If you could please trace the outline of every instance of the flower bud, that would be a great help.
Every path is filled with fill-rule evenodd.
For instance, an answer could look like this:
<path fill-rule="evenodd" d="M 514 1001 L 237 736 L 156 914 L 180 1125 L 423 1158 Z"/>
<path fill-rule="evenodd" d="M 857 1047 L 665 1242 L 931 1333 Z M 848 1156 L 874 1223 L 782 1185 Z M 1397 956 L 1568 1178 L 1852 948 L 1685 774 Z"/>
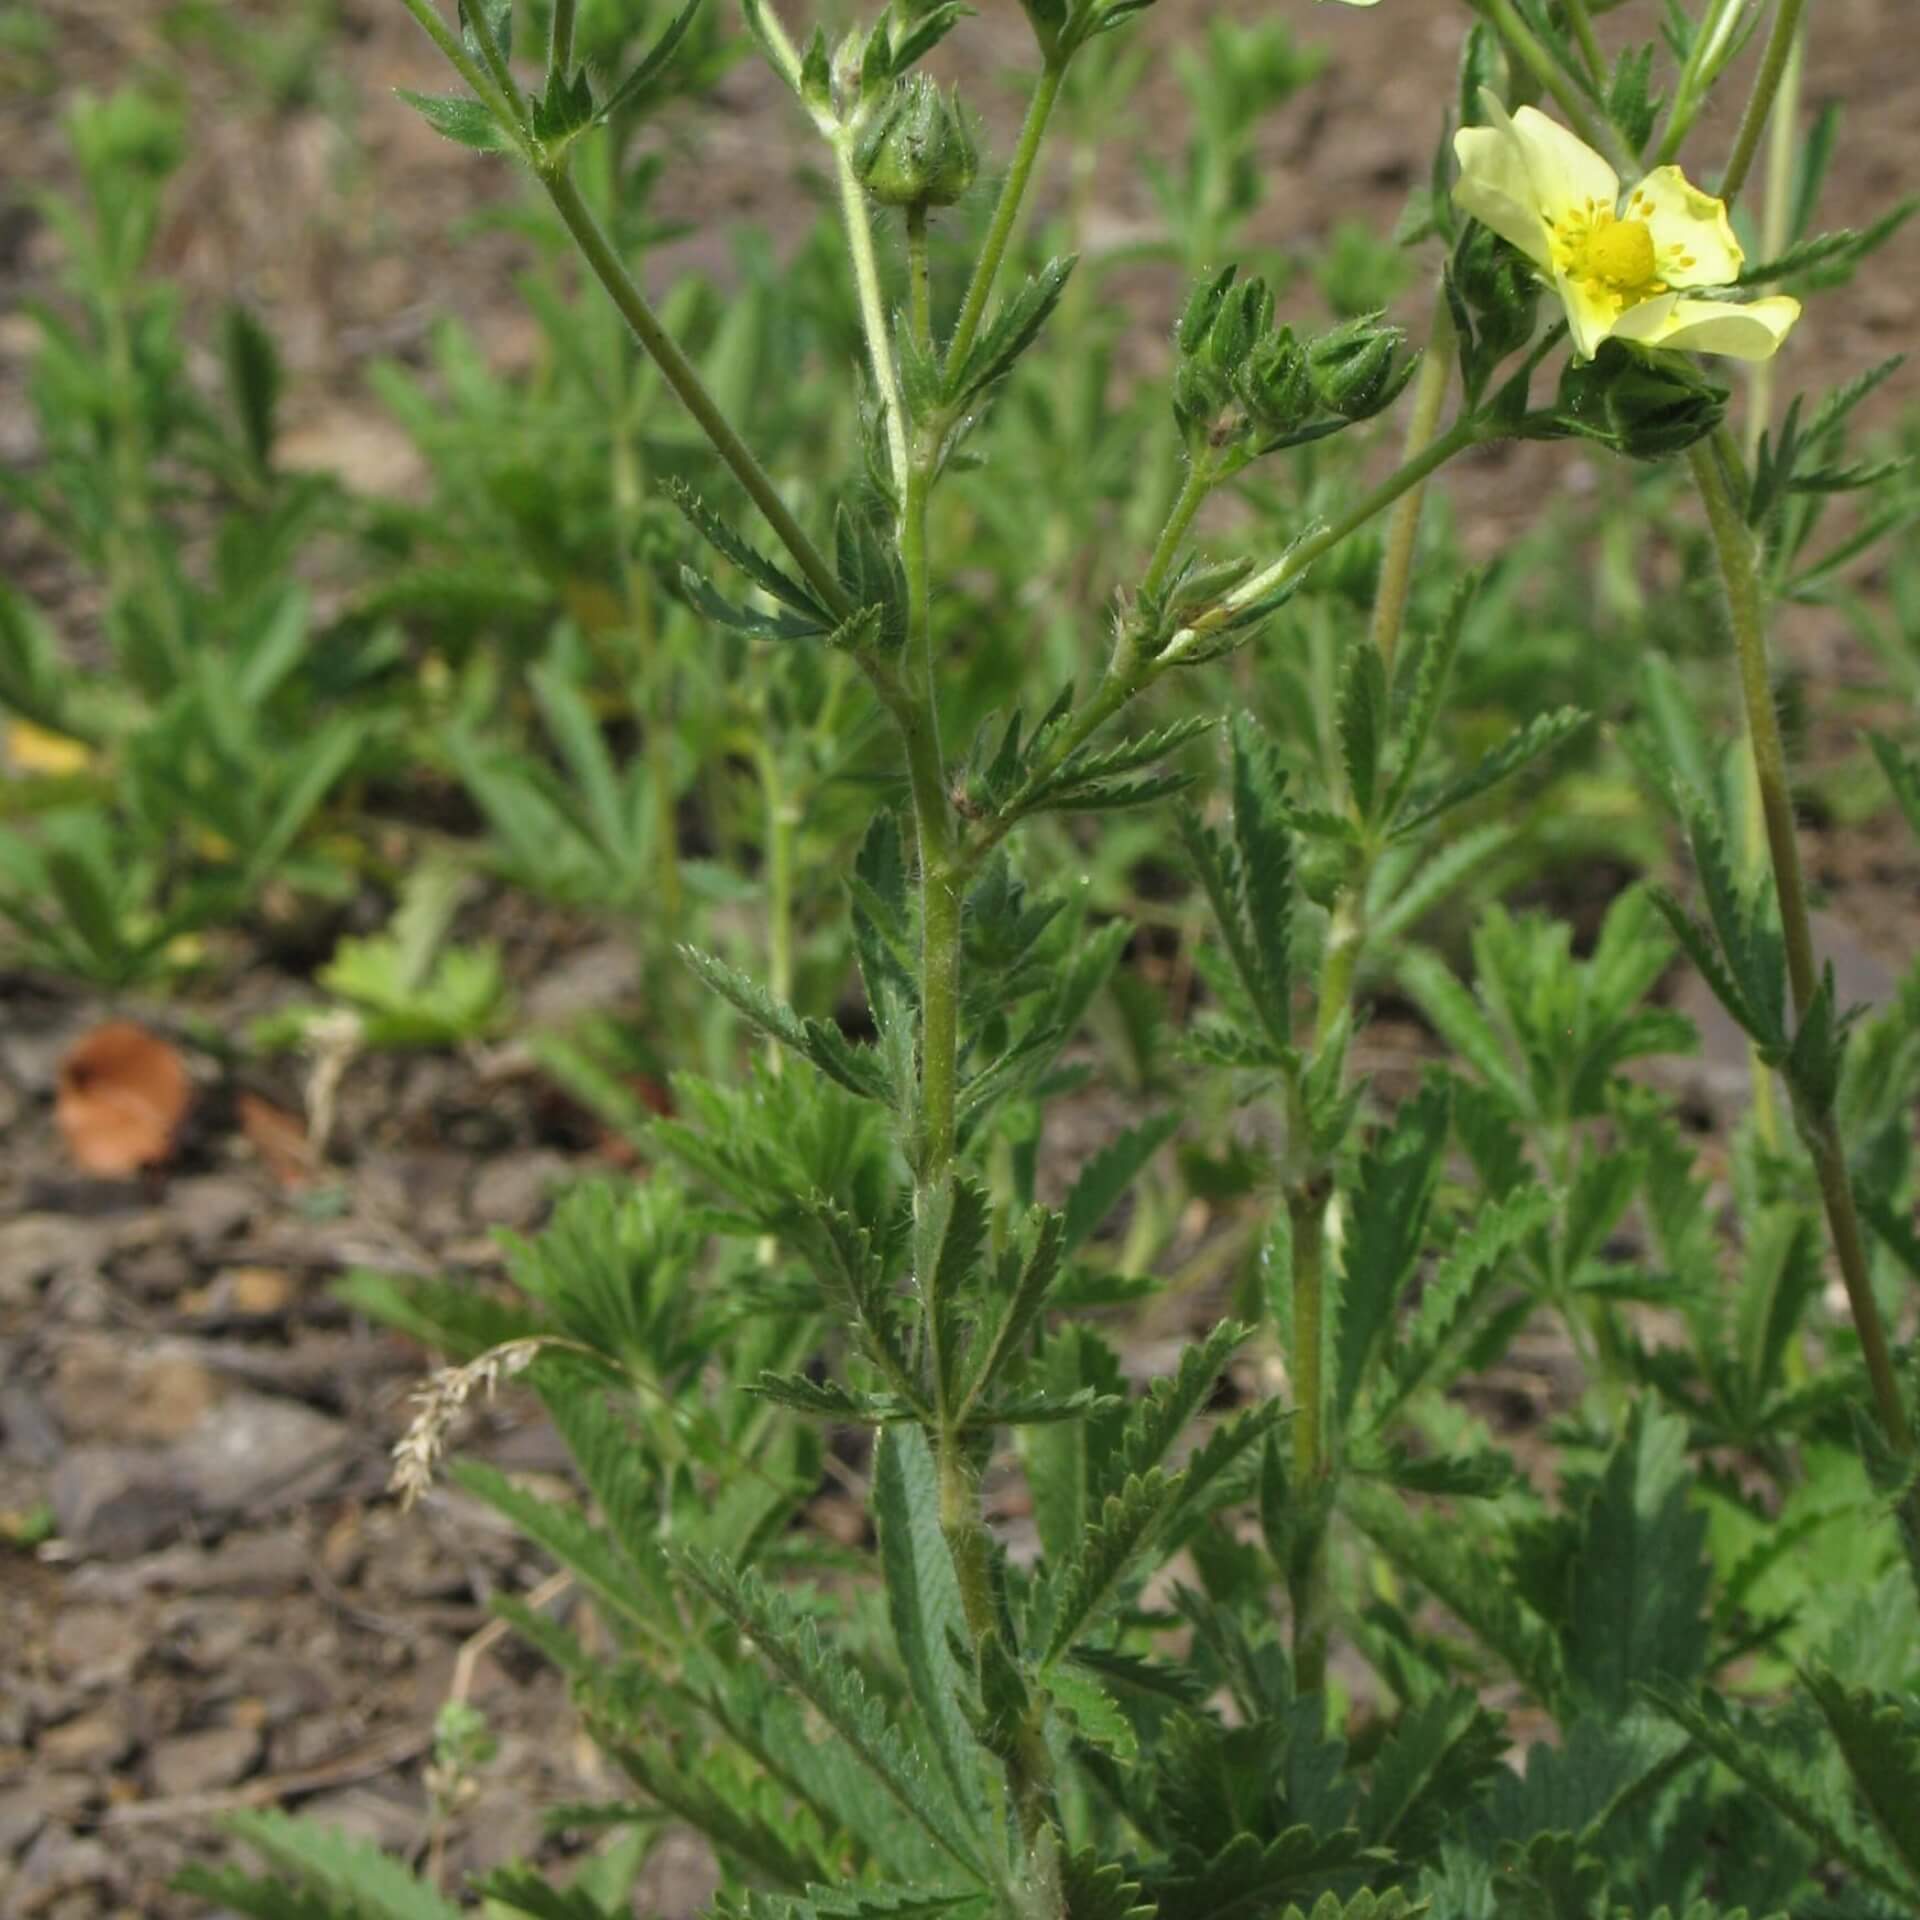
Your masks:
<path fill-rule="evenodd" d="M 1452 260 L 1453 282 L 1475 321 L 1476 343 L 1482 362 L 1490 368 L 1531 341 L 1537 321 L 1540 285 L 1534 266 L 1515 248 L 1476 221 L 1466 227 Z"/>
<path fill-rule="evenodd" d="M 1590 363 L 1569 365 L 1563 374 L 1554 406 L 1537 429 L 1543 437 L 1577 436 L 1594 440 L 1636 459 L 1658 459 L 1684 450 L 1713 432 L 1723 420 L 1730 391 L 1705 378 L 1678 357 L 1651 354 L 1608 342 Z"/>
<path fill-rule="evenodd" d="M 1315 340 L 1307 351 L 1307 364 L 1313 390 L 1325 408 L 1349 421 L 1365 420 L 1385 408 L 1402 391 L 1416 364 L 1414 357 L 1400 357 L 1405 335 L 1401 328 L 1379 325 L 1377 314 L 1357 317 Z"/>
<path fill-rule="evenodd" d="M 1206 341 L 1222 304 L 1238 272 L 1237 266 L 1229 266 L 1215 279 L 1198 285 L 1190 296 L 1176 331 L 1176 344 L 1181 355 L 1189 357 L 1197 354 Z"/>
<path fill-rule="evenodd" d="M 948 100 L 928 77 L 915 74 L 873 118 L 854 153 L 856 169 L 870 194 L 881 204 L 897 207 L 935 207 L 952 205 L 970 189 L 977 175 L 978 155 L 957 100 Z"/>
<path fill-rule="evenodd" d="M 1289 327 L 1265 334 L 1242 363 L 1234 379 L 1234 392 L 1252 420 L 1268 435 L 1284 436 L 1296 432 L 1312 418 L 1318 406 L 1306 352 Z"/>

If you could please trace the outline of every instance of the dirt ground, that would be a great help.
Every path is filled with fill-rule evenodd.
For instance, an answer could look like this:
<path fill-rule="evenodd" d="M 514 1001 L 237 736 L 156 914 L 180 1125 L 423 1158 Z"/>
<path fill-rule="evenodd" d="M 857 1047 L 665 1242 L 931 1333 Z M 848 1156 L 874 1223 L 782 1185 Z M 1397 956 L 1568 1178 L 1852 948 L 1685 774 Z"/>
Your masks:
<path fill-rule="evenodd" d="M 291 1080 L 206 1085 L 189 1150 L 165 1179 L 120 1184 L 76 1177 L 51 1125 L 55 1070 L 66 1045 L 107 1010 L 40 981 L 0 977 L 0 1516 L 53 1506 L 59 1538 L 37 1552 L 0 1547 L 0 1912 L 20 1920 L 185 1916 L 201 1909 L 164 1889 L 181 1860 L 220 1853 L 213 1815 L 236 1806 L 295 1806 L 419 1858 L 429 1843 L 422 1765 L 436 1711 L 455 1685 L 490 1715 L 501 1752 L 447 1837 L 447 1880 L 538 1846 L 541 1808 L 612 1791 L 552 1675 L 506 1638 L 477 1644 L 492 1591 L 531 1589 L 547 1572 L 487 1511 L 447 1489 L 404 1520 L 383 1495 L 387 1456 L 422 1356 L 343 1313 L 327 1286 L 344 1269 L 496 1272 L 491 1228 L 535 1226 L 554 1182 L 582 1164 L 605 1165 L 594 1129 L 511 1055 L 364 1065 L 349 1080 L 339 1132 L 352 1154 L 306 1183 L 281 1179 L 234 1122 L 239 1092 L 297 1107 Z M 194 100 L 195 153 L 172 198 L 159 261 L 206 311 L 243 294 L 282 341 L 291 386 L 284 455 L 383 490 L 419 484 L 414 453 L 366 392 L 359 371 L 375 354 L 419 359 L 436 316 L 459 311 L 503 367 L 525 362 L 533 337 L 510 284 L 516 242 L 497 233 L 455 238 L 461 217 L 510 190 L 501 164 L 444 144 L 390 92 L 440 86 L 435 57 L 393 0 L 343 0 L 312 105 L 272 114 L 242 77 L 168 30 L 186 11 L 145 0 L 43 0 L 55 34 L 51 65 L 0 66 L 0 137 L 11 188 L 65 177 L 54 125 L 65 90 L 157 68 Z M 1463 9 L 1448 0 L 1389 0 L 1370 16 L 1327 7 L 1303 27 L 1335 52 L 1329 74 L 1260 136 L 1274 188 L 1262 238 L 1323 231 L 1344 215 L 1390 223 L 1431 152 L 1436 70 L 1450 70 Z M 1828 217 L 1859 223 L 1920 182 L 1920 76 L 1907 0 L 1823 0 L 1808 85 L 1849 111 Z M 777 214 L 791 117 L 764 75 L 742 65 L 688 136 L 702 164 L 670 170 L 666 210 L 693 219 Z M 1859 289 L 1824 303 L 1791 350 L 1801 366 L 1855 370 L 1909 344 L 1920 277 L 1920 224 L 1899 237 Z M 1878 844 L 1867 858 L 1830 844 L 1812 850 L 1860 990 L 1882 989 L 1913 922 L 1913 861 Z M 631 991 L 631 965 L 619 940 L 534 915 L 513 941 L 523 997 L 580 1012 Z M 13 297 L 47 290 L 56 255 L 29 206 L 0 210 L 0 460 L 33 457 L 20 383 L 33 336 Z M 1533 449 L 1472 462 L 1456 487 L 1471 543 L 1490 548 L 1580 472 L 1564 450 Z M 967 35 L 973 97 L 1003 130 L 1019 104 L 997 76 L 1025 33 L 1012 0 L 984 0 Z M 531 1474 L 562 1468 L 552 1431 L 511 1396 L 474 1422 L 468 1447 Z M 1103 178 L 1102 229 L 1116 241 L 1151 230 L 1151 201 L 1117 150 Z M 697 1848 L 670 1847 L 650 1882 L 646 1911 L 692 1912 L 709 1886 Z M 18 527 L 0 527 L 0 562 L 50 606 L 85 609 Z M 1551 1353 L 1506 1383 L 1516 1424 L 1539 1419 L 1572 1390 Z M 1810 617 L 1791 624 L 1785 644 L 1813 673 L 1846 669 L 1839 635 Z M 1146 29 L 1163 41 L 1215 9 L 1205 0 L 1165 0 Z M 1171 290 L 1141 283 L 1141 340 L 1161 338 Z M 1882 419 L 1920 394 L 1910 371 L 1882 395 Z M 706 244 L 694 238 L 652 263 L 657 280 Z M 1731 134 L 1731 106 L 1703 134 L 1706 151 Z"/>

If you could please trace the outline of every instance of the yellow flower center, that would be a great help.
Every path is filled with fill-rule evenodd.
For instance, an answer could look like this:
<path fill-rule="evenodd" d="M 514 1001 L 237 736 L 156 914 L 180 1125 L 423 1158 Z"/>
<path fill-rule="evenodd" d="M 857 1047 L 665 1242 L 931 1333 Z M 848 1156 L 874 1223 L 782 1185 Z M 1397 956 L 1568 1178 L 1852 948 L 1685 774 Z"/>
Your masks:
<path fill-rule="evenodd" d="M 1570 212 L 1551 228 L 1555 264 L 1564 275 L 1622 311 L 1670 290 L 1662 274 L 1652 230 L 1646 218 L 1637 217 L 1644 203 L 1637 192 L 1631 201 L 1628 217 L 1622 218 L 1610 207 L 1593 200 Z"/>
<path fill-rule="evenodd" d="M 1614 220 L 1593 230 L 1585 248 L 1585 268 L 1588 275 L 1622 294 L 1637 293 L 1656 277 L 1655 249 L 1650 229 L 1643 220 Z"/>

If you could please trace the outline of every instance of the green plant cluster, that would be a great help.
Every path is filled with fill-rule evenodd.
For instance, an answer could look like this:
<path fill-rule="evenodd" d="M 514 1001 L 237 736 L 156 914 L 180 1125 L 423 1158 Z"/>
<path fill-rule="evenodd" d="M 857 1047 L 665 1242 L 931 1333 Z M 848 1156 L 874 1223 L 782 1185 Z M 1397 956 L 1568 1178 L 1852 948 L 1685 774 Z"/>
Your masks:
<path fill-rule="evenodd" d="M 1318 254 L 1256 256 L 1254 129 L 1320 69 L 1282 24 L 1191 23 L 1143 0 L 1021 0 L 1033 35 L 1025 121 L 1004 156 L 933 69 L 966 9 L 913 0 L 796 35 L 769 0 L 664 15 L 587 0 L 404 0 L 460 85 L 410 102 L 444 136 L 522 168 L 541 365 L 509 380 L 449 321 L 425 366 L 373 374 L 432 476 L 422 503 L 367 499 L 276 464 L 277 359 L 256 322 L 228 317 L 218 402 L 187 377 L 177 305 L 146 264 L 181 125 L 135 92 L 74 113 L 82 197 L 54 204 L 73 284 L 43 320 L 34 391 L 45 457 L 12 490 L 103 589 L 91 656 L 13 592 L 0 601 L 0 703 L 61 766 L 19 786 L 0 834 L 0 908 L 34 964 L 118 986 L 190 978 L 212 937 L 373 891 L 396 902 L 385 932 L 348 934 L 260 1045 L 460 1046 L 513 1019 L 498 952 L 457 933 L 477 873 L 632 930 L 649 1017 L 535 1036 L 544 1061 L 634 1136 L 648 1176 L 575 1188 L 536 1239 L 507 1238 L 509 1289 L 354 1273 L 344 1299 L 448 1357 L 397 1457 L 409 1498 L 445 1471 L 554 1559 L 565 1597 L 498 1608 L 561 1672 L 624 1791 L 551 1813 L 559 1865 L 506 1868 L 465 1891 L 280 1814 L 234 1823 L 265 1868 L 196 1868 L 184 1883 L 224 1909 L 280 1920 L 611 1919 L 672 1826 L 712 1848 L 724 1920 L 1580 1920 L 1920 1914 L 1920 1483 L 1912 1103 L 1920 1078 L 1920 972 L 1881 1009 L 1846 1007 L 1815 945 L 1795 803 L 1920 820 L 1920 756 L 1884 728 L 1820 788 L 1790 766 L 1812 691 L 1782 700 L 1767 650 L 1775 606 L 1836 606 L 1875 647 L 1895 704 L 1919 691 L 1903 554 L 1876 591 L 1862 565 L 1915 518 L 1908 465 L 1855 452 L 1858 410 L 1891 369 L 1784 405 L 1763 362 L 1738 399 L 1720 364 L 1614 337 L 1583 360 L 1533 259 L 1461 210 L 1449 136 L 1390 245 L 1349 221 Z M 1433 117 L 1484 140 L 1536 103 L 1630 180 L 1700 152 L 1709 98 L 1738 107 L 1732 151 L 1693 162 L 1751 236 L 1741 284 L 1805 298 L 1804 335 L 1909 211 L 1851 233 L 1818 226 L 1838 120 L 1798 111 L 1810 7 L 1669 0 L 1649 41 L 1620 0 L 1470 0 L 1458 84 Z M 757 49 L 816 164 L 821 216 L 784 257 L 743 234 L 730 282 L 642 290 L 675 139 L 737 57 Z M 1602 504 L 1581 530 L 1549 515 L 1477 574 L 1465 569 L 1441 489 L 1449 462 L 1506 440 L 1584 441 Z M 1132 130 L 1148 32 L 1172 47 L 1192 133 L 1146 174 L 1165 239 L 1103 254 L 1089 186 Z M 577 1462 L 576 1499 L 446 1456 L 460 1405 L 510 1374 L 537 1392 Z M 1695 1133 L 1673 1068 L 1699 1045 L 1667 986 L 1692 970 L 1749 1044 L 1749 1109 L 1729 1143 Z M 1573 1359 L 1579 1390 L 1544 1435 L 1496 1418 L 1511 1355 L 1543 1333 Z M 1143 262 L 1170 274 L 1167 365 L 1138 373 L 1108 292 Z M 434 1853 L 490 1743 L 459 1713 L 439 1729 Z M 1379 1062 L 1368 1019 L 1389 998 L 1435 1043 L 1412 1071 Z M 1142 1329 L 1196 1309 L 1211 1328 L 1141 1379 Z M 853 1489 L 868 1531 L 849 1545 L 816 1524 L 824 1482 Z M 1026 243 L 1053 141 L 1071 149 L 1066 204 Z M 430 834 L 407 812 L 422 791 L 460 796 L 472 830 Z M 1434 284 L 1423 340 L 1385 313 L 1424 263 Z M 671 1082 L 665 1114 L 631 1096 L 636 1066 Z M 402 881 L 393 837 L 438 850 Z"/>

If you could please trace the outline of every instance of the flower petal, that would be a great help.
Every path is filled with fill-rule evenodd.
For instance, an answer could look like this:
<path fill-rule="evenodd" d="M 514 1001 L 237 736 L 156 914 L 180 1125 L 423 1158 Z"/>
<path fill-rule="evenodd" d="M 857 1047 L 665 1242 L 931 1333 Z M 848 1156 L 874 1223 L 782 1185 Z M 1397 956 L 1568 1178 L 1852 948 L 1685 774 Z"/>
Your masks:
<path fill-rule="evenodd" d="M 1452 194 L 1459 208 L 1526 254 L 1540 269 L 1551 270 L 1551 246 L 1546 222 L 1536 203 L 1524 157 L 1509 128 L 1463 128 L 1455 134 L 1455 152 L 1462 172 Z"/>
<path fill-rule="evenodd" d="M 1664 317 L 1651 312 L 1663 302 L 1649 302 L 1629 312 L 1615 330 L 1619 336 L 1666 349 L 1714 354 L 1745 361 L 1761 361 L 1771 358 L 1800 317 L 1800 303 L 1789 296 L 1774 296 L 1749 303 L 1675 299 Z"/>
<path fill-rule="evenodd" d="M 1621 317 L 1618 305 L 1611 296 L 1598 292 L 1587 282 L 1556 273 L 1555 285 L 1564 306 L 1577 359 L 1584 362 L 1592 359 L 1604 341 L 1619 331 Z M 1645 305 L 1660 305 L 1673 296 L 1664 296 Z"/>
<path fill-rule="evenodd" d="M 1724 202 L 1692 185 L 1676 165 L 1656 169 L 1632 191 L 1626 213 L 1644 219 L 1651 230 L 1660 271 L 1671 285 L 1682 287 L 1729 285 L 1738 278 L 1745 256 L 1734 234 Z"/>
<path fill-rule="evenodd" d="M 1604 158 L 1568 130 L 1530 106 L 1520 108 L 1509 122 L 1532 184 L 1536 206 L 1548 221 L 1558 224 L 1568 213 L 1586 210 L 1590 203 L 1613 211 L 1621 189 L 1618 176 Z"/>

